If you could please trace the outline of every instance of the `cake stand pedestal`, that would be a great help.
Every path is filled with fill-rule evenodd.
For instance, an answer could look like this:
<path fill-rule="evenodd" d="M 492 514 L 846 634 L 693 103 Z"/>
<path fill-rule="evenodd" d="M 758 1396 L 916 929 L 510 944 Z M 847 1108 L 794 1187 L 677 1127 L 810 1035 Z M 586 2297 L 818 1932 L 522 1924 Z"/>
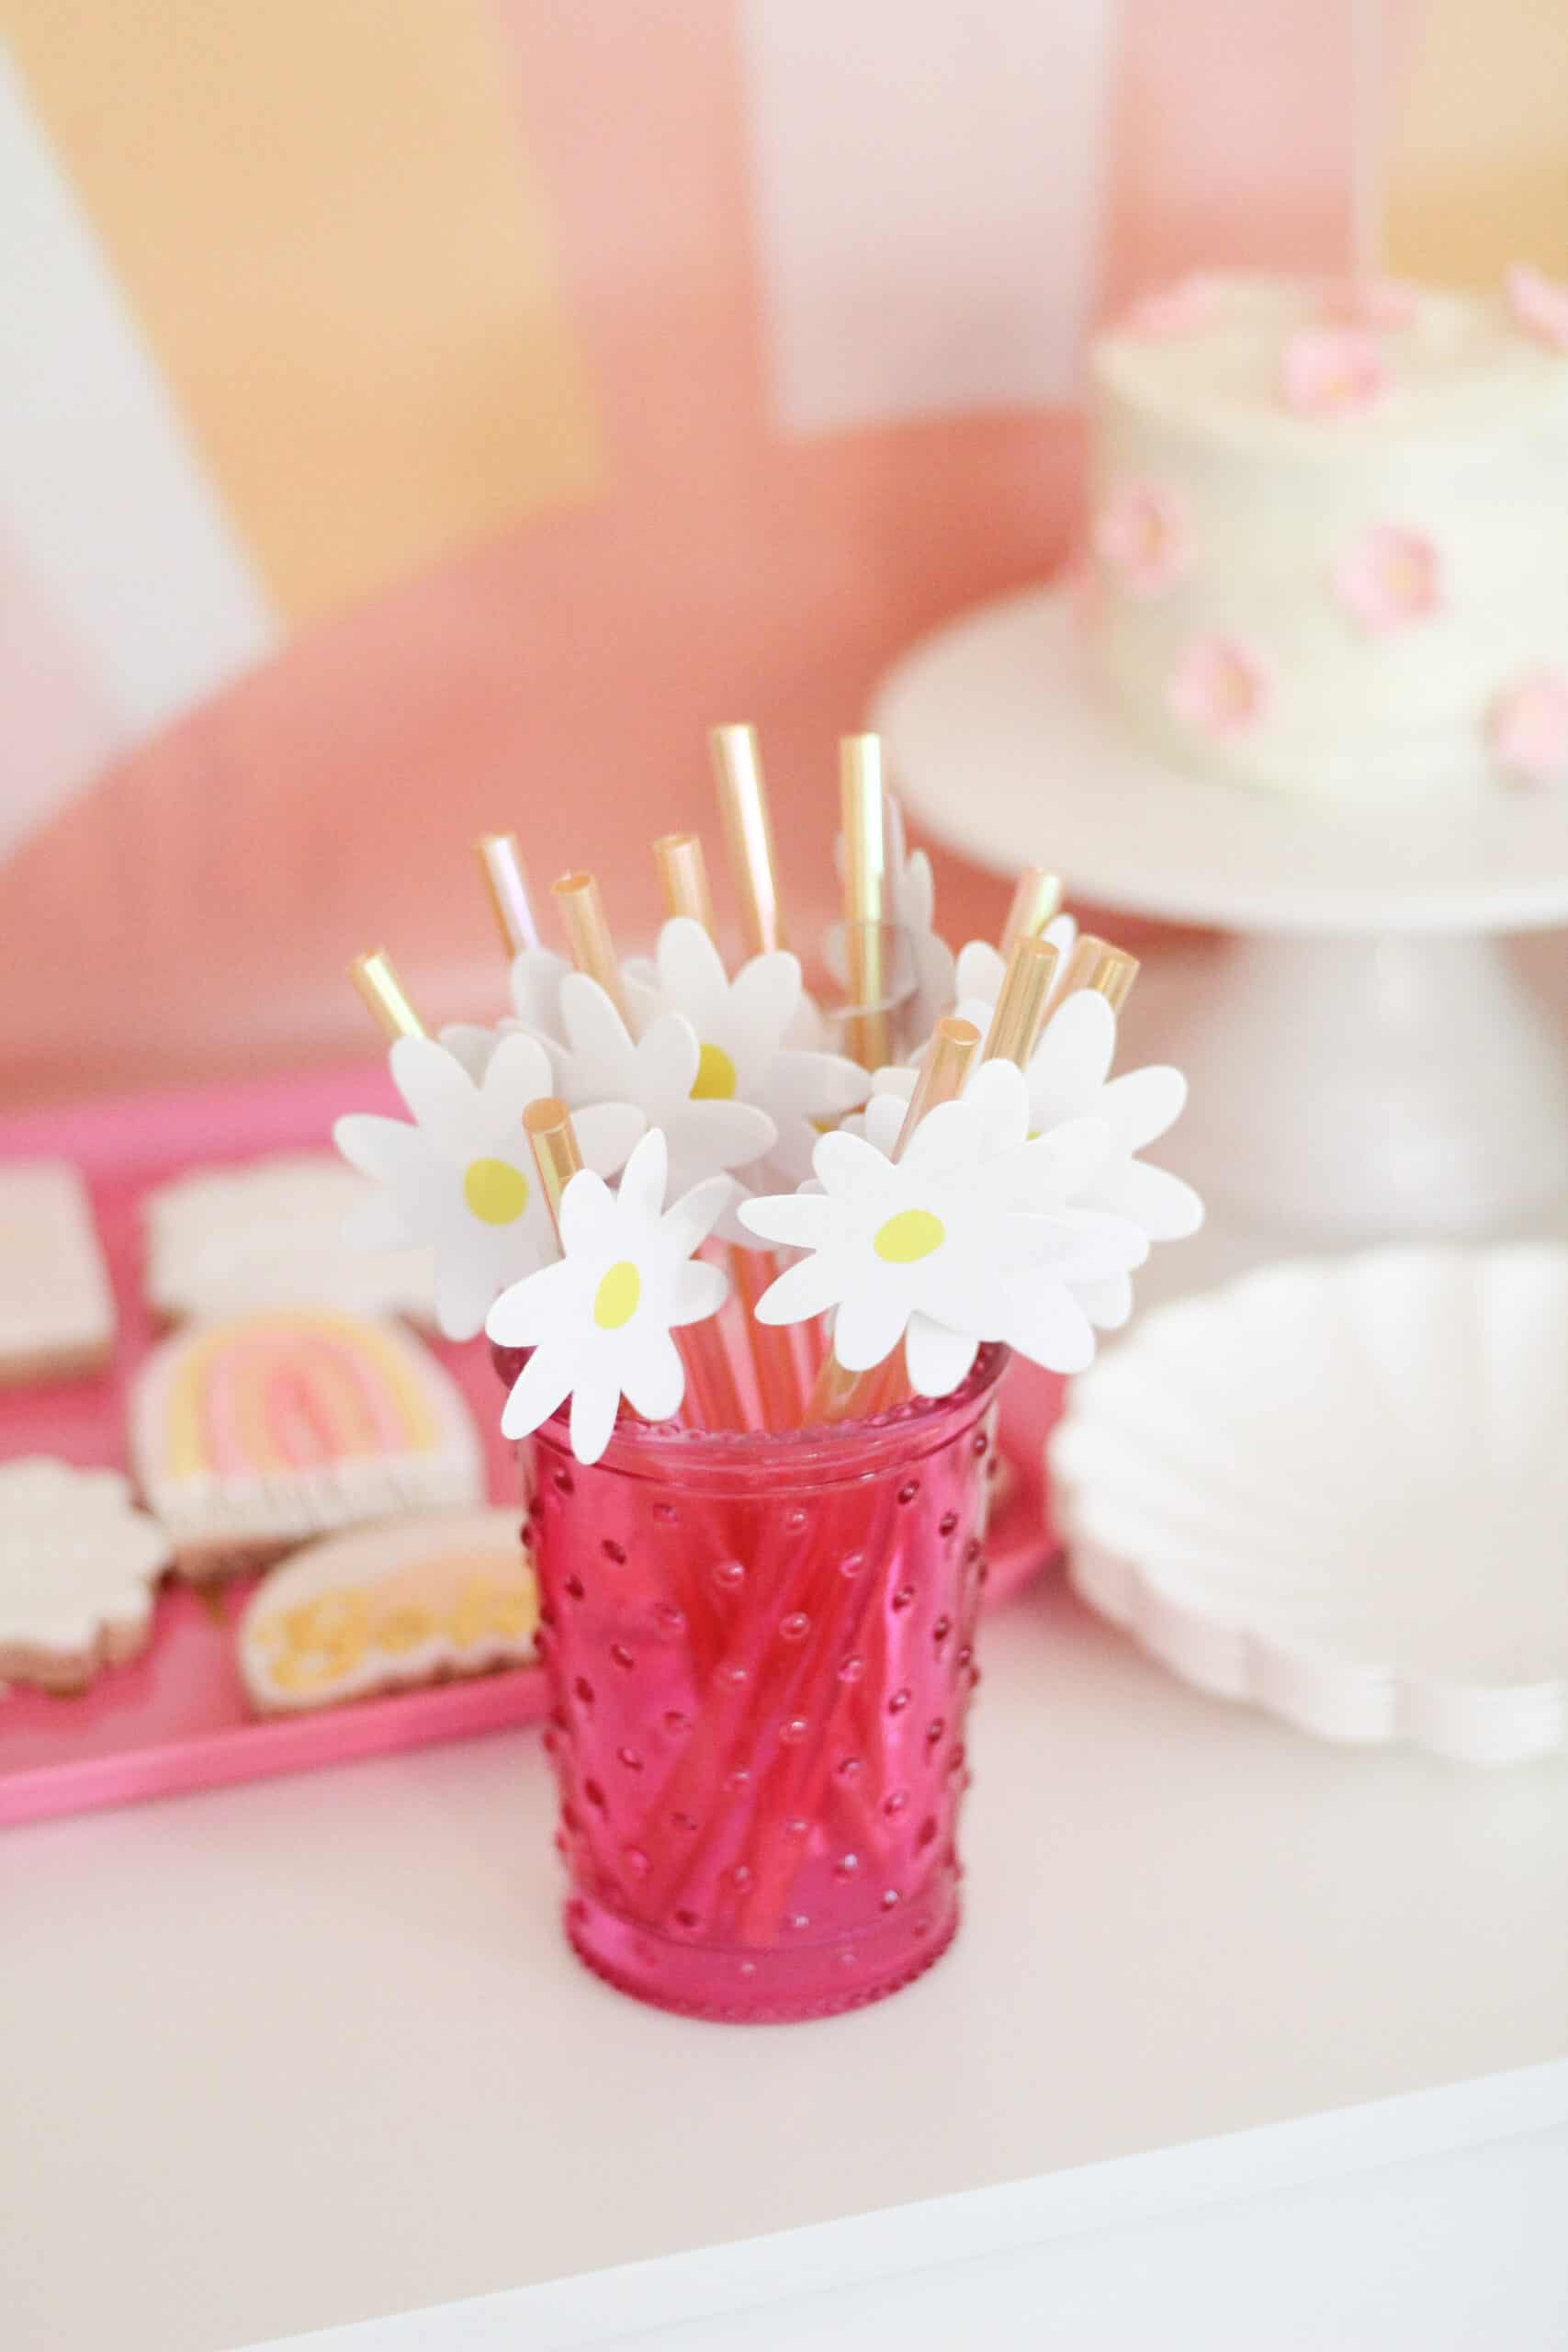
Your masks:
<path fill-rule="evenodd" d="M 1056 586 L 987 607 L 916 646 L 881 685 L 873 713 L 907 804 L 939 838 L 987 867 L 1011 874 L 1026 862 L 1050 865 L 1078 897 L 1131 912 L 1238 935 L 1172 1052 L 1202 1103 L 1201 1165 L 1183 1169 L 1216 1199 L 1258 1223 L 1347 1237 L 1491 1230 L 1532 1216 L 1568 1189 L 1568 1074 L 1560 1036 L 1511 971 L 1502 936 L 1568 922 L 1568 793 L 1505 789 L 1386 806 L 1303 804 L 1188 776 L 1145 749 L 1096 697 L 1076 629 L 1070 591 Z"/>

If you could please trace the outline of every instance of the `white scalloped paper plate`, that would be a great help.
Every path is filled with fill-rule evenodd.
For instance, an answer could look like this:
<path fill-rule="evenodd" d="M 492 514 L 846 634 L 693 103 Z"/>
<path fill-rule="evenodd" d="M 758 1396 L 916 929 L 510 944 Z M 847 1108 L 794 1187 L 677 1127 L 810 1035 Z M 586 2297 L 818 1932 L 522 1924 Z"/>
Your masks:
<path fill-rule="evenodd" d="M 1523 1243 L 1484 1250 L 1398 1249 L 1265 1267 L 1227 1286 L 1156 1309 L 1075 1383 L 1049 1447 L 1055 1512 L 1069 1544 L 1069 1574 L 1081 1595 L 1179 1675 L 1209 1692 L 1254 1703 L 1317 1736 L 1341 1741 L 1406 1741 L 1470 1763 L 1514 1763 L 1568 1747 L 1568 1250 Z"/>

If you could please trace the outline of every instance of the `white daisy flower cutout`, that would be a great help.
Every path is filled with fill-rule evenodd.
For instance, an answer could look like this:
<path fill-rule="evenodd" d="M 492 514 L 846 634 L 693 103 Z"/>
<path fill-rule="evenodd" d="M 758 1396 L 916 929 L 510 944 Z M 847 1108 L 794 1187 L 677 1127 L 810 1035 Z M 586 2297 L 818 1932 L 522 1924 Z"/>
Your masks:
<path fill-rule="evenodd" d="M 906 933 L 913 966 L 914 998 L 909 1019 L 916 1034 L 927 1036 L 936 1022 L 953 1010 L 956 984 L 953 953 L 934 929 L 934 878 L 929 854 L 922 850 L 908 854 L 901 806 L 895 797 L 886 801 L 886 826 L 891 920 Z"/>
<path fill-rule="evenodd" d="M 1027 1069 L 1030 1133 L 1042 1136 L 1064 1122 L 1090 1117 L 1105 1122 L 1111 1139 L 1103 1159 L 1069 1199 L 1072 1205 L 1132 1220 L 1152 1243 L 1188 1238 L 1201 1227 L 1204 1213 L 1201 1199 L 1185 1181 L 1136 1157 L 1167 1133 L 1185 1105 L 1187 1085 L 1181 1073 L 1170 1066 L 1149 1066 L 1110 1079 L 1116 1040 L 1116 1016 L 1103 996 L 1082 989 L 1062 1002 L 1050 1018 Z M 1077 1286 L 1079 1297 L 1092 1322 L 1104 1330 L 1122 1328 L 1132 1311 L 1132 1287 L 1124 1272 Z M 872 1109 L 888 1098 L 906 1102 L 914 1084 L 914 1071 L 896 1069 L 878 1071 Z M 963 1015 L 982 1025 L 989 1012 L 969 1009 Z"/>
<path fill-rule="evenodd" d="M 561 1258 L 509 1288 L 491 1309 L 486 1327 L 491 1339 L 504 1346 L 533 1350 L 503 1408 L 502 1432 L 512 1440 L 530 1435 L 570 1396 L 572 1453 L 585 1464 L 598 1461 L 608 1444 L 622 1398 L 649 1421 L 666 1421 L 677 1412 L 684 1394 L 684 1369 L 671 1330 L 710 1317 L 723 1302 L 728 1284 L 722 1271 L 693 1257 L 734 1197 L 735 1184 L 722 1175 L 702 1183 L 663 1209 L 670 1160 L 663 1134 L 652 1128 L 634 1149 L 616 1193 L 587 1170 L 572 1178 L 561 1197 Z"/>
<path fill-rule="evenodd" d="M 602 987 L 575 971 L 561 983 L 559 1004 L 565 1045 L 554 1057 L 559 1091 L 580 1123 L 587 1105 L 610 1102 L 633 1103 L 667 1138 L 671 1188 L 678 1193 L 718 1172 L 742 1167 L 769 1154 L 778 1134 L 773 1118 L 753 1104 L 716 1091 L 725 1073 L 711 1059 L 705 1071 L 702 1042 L 691 1022 L 679 1012 L 660 1009 L 635 1040 Z"/>
<path fill-rule="evenodd" d="M 779 1277 L 757 1304 L 759 1321 L 788 1324 L 835 1309 L 833 1354 L 852 1373 L 874 1367 L 903 1339 L 910 1385 L 923 1396 L 945 1396 L 964 1378 L 983 1340 L 1002 1340 L 1053 1371 L 1078 1371 L 1093 1358 L 1094 1334 L 1073 1287 L 1124 1272 L 1147 1256 L 1144 1235 L 1125 1220 L 1067 1208 L 1109 1148 L 1109 1130 L 1101 1120 L 1077 1120 L 1030 1141 L 1026 1088 L 1012 1066 L 993 1062 L 963 1099 L 931 1111 L 896 1162 L 870 1138 L 836 1132 L 818 1139 L 813 1164 L 821 1190 L 741 1203 L 739 1219 L 762 1238 L 810 1253 Z M 881 1097 L 867 1117 L 878 1135 L 896 1136 L 893 1108 Z"/>
<path fill-rule="evenodd" d="M 513 957 L 509 971 L 509 989 L 513 1011 L 494 1026 L 467 1023 L 451 1023 L 440 1031 L 440 1040 L 478 1080 L 499 1043 L 504 1035 L 522 1033 L 538 1038 L 555 1061 L 565 1044 L 560 1010 L 560 988 L 573 967 L 566 959 L 547 949 L 524 949 Z M 622 983 L 634 1032 L 639 1035 L 660 1009 L 657 987 L 650 974 L 644 978 L 642 963 L 633 960 L 622 967 Z"/>
<path fill-rule="evenodd" d="M 792 1042 L 803 995 L 800 962 L 788 950 L 761 955 L 747 962 L 731 980 L 709 933 L 694 920 L 675 917 L 662 925 L 658 943 L 657 972 L 661 1005 L 687 1019 L 699 1040 L 698 1071 L 691 1092 L 701 1101 L 739 1101 L 761 1109 L 773 1120 L 778 1134 L 767 1161 L 767 1174 L 791 1184 L 808 1174 L 818 1129 L 865 1101 L 870 1080 L 860 1065 L 840 1055 L 800 1047 Z"/>
<path fill-rule="evenodd" d="M 434 1244 L 436 1256 L 435 1299 L 438 1326 L 453 1340 L 475 1336 L 500 1291 L 554 1254 L 553 1234 L 522 1124 L 527 1103 L 554 1091 L 550 1065 L 543 1047 L 531 1036 L 511 1035 L 501 1039 L 476 1080 L 444 1046 L 429 1038 L 400 1037 L 389 1051 L 391 1073 L 413 1123 L 360 1113 L 339 1118 L 333 1134 L 343 1158 L 378 1184 L 378 1193 L 350 1220 L 349 1239 L 371 1249 Z M 586 1109 L 574 1122 L 586 1166 L 605 1174 L 621 1167 L 647 1124 L 641 1111 L 624 1100 Z"/>

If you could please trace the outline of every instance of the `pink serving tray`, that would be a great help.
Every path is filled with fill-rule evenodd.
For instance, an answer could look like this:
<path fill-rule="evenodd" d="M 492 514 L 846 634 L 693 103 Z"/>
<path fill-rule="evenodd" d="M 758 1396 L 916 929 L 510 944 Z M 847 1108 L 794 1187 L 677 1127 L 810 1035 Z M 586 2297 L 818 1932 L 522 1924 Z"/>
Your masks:
<path fill-rule="evenodd" d="M 165 1584 L 149 1646 L 131 1665 L 103 1674 L 84 1695 L 67 1699 L 19 1689 L 0 1696 L 0 1826 L 363 1758 L 527 1723 L 545 1710 L 544 1680 L 535 1668 L 519 1668 L 283 1720 L 259 1721 L 248 1712 L 235 1664 L 232 1629 L 254 1579 L 233 1579 L 209 1594 Z M 114 1364 L 101 1375 L 0 1393 L 0 1459 L 44 1452 L 78 1464 L 125 1466 L 125 1393 L 138 1363 L 158 1333 L 141 1296 L 141 1197 L 186 1170 L 327 1144 L 333 1120 L 345 1110 L 399 1110 L 384 1064 L 38 1111 L 0 1120 L 0 1159 L 49 1156 L 74 1160 L 86 1176 L 117 1296 L 120 1333 Z M 1058 1408 L 1060 1385 L 1016 1364 L 1007 1383 L 1003 1436 L 1011 1468 L 992 1535 L 990 1600 L 1005 1597 L 1031 1577 L 1047 1555 L 1041 1464 L 1043 1431 Z M 499 1389 L 485 1345 L 430 1342 L 467 1395 L 484 1440 L 491 1499 L 504 1504 L 517 1492 L 517 1467 L 499 1430 Z"/>

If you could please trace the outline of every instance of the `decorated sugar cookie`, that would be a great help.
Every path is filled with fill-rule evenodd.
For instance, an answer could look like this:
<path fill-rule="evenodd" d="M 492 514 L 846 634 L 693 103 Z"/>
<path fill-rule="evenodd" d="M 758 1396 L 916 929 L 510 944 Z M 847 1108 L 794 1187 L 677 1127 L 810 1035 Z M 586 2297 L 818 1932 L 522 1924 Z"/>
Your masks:
<path fill-rule="evenodd" d="M 350 1239 L 370 1249 L 427 1244 L 434 1250 L 438 1327 L 450 1340 L 474 1337 L 500 1290 L 542 1262 L 551 1253 L 550 1227 L 524 1138 L 521 1116 L 529 1102 L 554 1091 L 549 1060 L 538 1040 L 517 1033 L 501 1038 L 476 1080 L 447 1048 L 426 1037 L 402 1037 L 390 1048 L 390 1069 L 413 1124 L 361 1113 L 339 1118 L 333 1134 L 344 1159 L 377 1182 L 379 1191 L 350 1229 Z M 606 1090 L 577 1120 L 585 1164 L 606 1173 L 619 1168 L 646 1124 L 642 1111 Z"/>
<path fill-rule="evenodd" d="M 538 1610 L 534 1575 L 521 1545 L 517 1510 L 425 1512 L 322 1538 L 289 1558 L 263 1581 L 247 1604 L 237 1633 L 242 1678 L 253 1704 L 265 1713 L 295 1712 L 532 1660 Z"/>
<path fill-rule="evenodd" d="M 36 1160 L 0 1166 L 0 1385 L 67 1377 L 99 1369 L 112 1354 L 117 1325 L 114 1299 L 85 1185 L 78 1169 L 65 1160 Z"/>
<path fill-rule="evenodd" d="M 478 1504 L 483 1498 L 482 1461 L 467 1408 L 446 1371 L 413 1336 L 395 1324 L 321 1310 L 276 1310 L 187 1327 L 150 1353 L 138 1373 L 130 1408 L 132 1464 L 142 1491 L 175 1541 L 180 1572 L 196 1579 L 262 1564 L 311 1535 L 401 1510 Z"/>
<path fill-rule="evenodd" d="M 362 1213 L 373 1193 L 368 1181 L 329 1152 L 281 1155 L 234 1168 L 197 1169 L 154 1190 L 142 1204 L 147 1242 L 146 1292 L 152 1307 L 167 1320 L 201 1318 L 277 1306 L 323 1306 L 358 1314 L 404 1313 L 426 1327 L 434 1322 L 434 1259 L 430 1249 L 361 1250 L 344 1245 L 344 1223 Z"/>
<path fill-rule="evenodd" d="M 173 1547 L 163 1527 L 131 1502 L 128 1480 L 109 1469 L 81 1470 L 51 1458 L 29 1457 L 0 1464 L 0 1683 L 28 1683 L 60 1691 L 81 1690 L 106 1667 L 123 1663 L 141 1651 L 151 1629 L 155 1582 L 171 1560 Z"/>

